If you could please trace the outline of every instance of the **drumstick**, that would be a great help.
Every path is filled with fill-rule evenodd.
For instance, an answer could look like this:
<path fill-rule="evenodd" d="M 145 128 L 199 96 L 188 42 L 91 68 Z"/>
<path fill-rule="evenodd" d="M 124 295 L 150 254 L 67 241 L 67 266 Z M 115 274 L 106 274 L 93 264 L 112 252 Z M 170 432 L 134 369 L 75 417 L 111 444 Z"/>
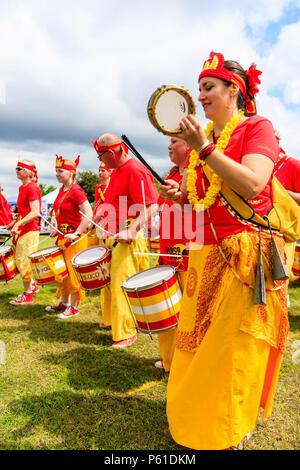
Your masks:
<path fill-rule="evenodd" d="M 187 257 L 187 255 L 171 255 L 167 254 L 153 253 L 145 253 L 133 252 L 133 254 L 140 255 L 156 256 L 175 257 Z"/>
<path fill-rule="evenodd" d="M 122 137 L 122 139 L 125 143 L 130 149 L 135 156 L 146 166 L 151 173 L 157 180 L 159 182 L 163 185 L 166 185 L 166 183 L 151 167 L 137 151 L 126 136 L 126 135 L 123 134 L 121 137 Z"/>
<path fill-rule="evenodd" d="M 64 234 L 60 231 L 45 218 L 40 214 L 40 217 L 52 228 L 57 232 L 63 236 L 65 236 L 65 234 Z"/>
<path fill-rule="evenodd" d="M 143 180 L 141 180 L 142 192 L 143 198 L 144 210 L 145 222 L 148 221 L 147 212 L 145 200 L 144 184 Z"/>
<path fill-rule="evenodd" d="M 81 211 L 79 211 L 81 214 L 82 215 L 85 217 L 93 224 L 98 228 L 109 235 L 113 237 L 114 237 L 114 235 L 103 228 L 99 225 L 97 224 L 92 220 L 85 214 Z"/>

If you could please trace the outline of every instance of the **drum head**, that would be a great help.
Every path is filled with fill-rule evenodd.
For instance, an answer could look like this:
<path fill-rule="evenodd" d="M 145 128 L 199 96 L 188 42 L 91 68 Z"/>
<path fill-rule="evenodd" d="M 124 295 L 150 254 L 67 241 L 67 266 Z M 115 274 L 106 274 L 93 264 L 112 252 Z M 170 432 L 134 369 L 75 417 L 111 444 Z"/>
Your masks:
<path fill-rule="evenodd" d="M 77 266 L 85 266 L 98 260 L 100 260 L 109 252 L 109 248 L 103 245 L 96 245 L 98 246 L 93 246 L 82 251 L 76 255 L 74 257 L 72 260 L 72 264 L 74 264 Z"/>
<path fill-rule="evenodd" d="M 151 97 L 148 104 L 148 116 L 153 126 L 166 135 L 173 135 L 182 132 L 181 128 L 179 126 L 181 120 L 189 114 L 195 114 L 196 107 L 192 97 L 188 91 L 181 87 L 173 86 L 165 86 L 158 89 Z"/>
<path fill-rule="evenodd" d="M 61 250 L 61 248 L 56 246 L 55 247 L 51 247 L 41 250 L 38 251 L 30 255 L 29 254 L 29 258 L 35 258 L 41 256 L 45 256 L 50 254 L 56 251 Z"/>
<path fill-rule="evenodd" d="M 166 266 L 159 266 L 145 270 L 132 276 L 126 280 L 123 284 L 124 289 L 129 291 L 130 290 L 153 287 L 160 284 L 164 281 L 168 280 L 173 276 L 175 272 L 175 268 L 173 266 L 169 266 L 165 265 Z"/>

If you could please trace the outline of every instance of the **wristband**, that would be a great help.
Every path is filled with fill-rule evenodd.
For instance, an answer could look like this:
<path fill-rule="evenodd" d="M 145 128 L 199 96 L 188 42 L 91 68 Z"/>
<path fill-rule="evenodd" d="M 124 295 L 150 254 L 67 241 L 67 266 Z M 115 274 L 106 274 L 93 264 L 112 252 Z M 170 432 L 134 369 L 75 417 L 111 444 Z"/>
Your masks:
<path fill-rule="evenodd" d="M 214 143 L 210 143 L 209 141 L 209 144 L 205 146 L 204 150 L 202 150 L 199 154 L 200 161 L 201 160 L 205 160 L 215 149 L 216 148 Z"/>
<path fill-rule="evenodd" d="M 73 233 L 79 237 L 82 235 L 80 233 L 76 231 L 76 232 Z"/>
<path fill-rule="evenodd" d="M 202 146 L 198 149 L 197 153 L 199 154 L 200 153 L 211 143 L 209 139 L 207 139 Z"/>

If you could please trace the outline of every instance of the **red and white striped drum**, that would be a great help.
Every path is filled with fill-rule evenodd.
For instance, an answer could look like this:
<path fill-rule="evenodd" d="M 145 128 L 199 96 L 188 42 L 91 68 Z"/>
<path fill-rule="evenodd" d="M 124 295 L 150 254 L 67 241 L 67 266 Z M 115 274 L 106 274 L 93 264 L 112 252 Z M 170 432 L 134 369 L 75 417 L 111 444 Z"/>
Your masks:
<path fill-rule="evenodd" d="M 181 287 L 177 279 L 175 267 L 166 265 L 148 269 L 132 276 L 123 283 L 122 288 L 127 298 L 137 329 L 143 333 L 159 333 L 168 330 L 177 326 L 182 294 Z"/>
<path fill-rule="evenodd" d="M 292 272 L 295 277 L 293 280 L 295 281 L 293 282 L 300 282 L 300 241 L 298 241 L 296 245 L 295 251 L 294 262 L 292 268 Z"/>
<path fill-rule="evenodd" d="M 7 281 L 13 279 L 18 272 L 18 270 L 15 263 L 14 253 L 12 247 L 13 246 L 8 245 L 0 247 L 0 281 Z"/>
<path fill-rule="evenodd" d="M 111 283 L 110 282 L 110 271 L 111 251 L 106 245 L 99 245 L 90 247 L 78 253 L 72 258 L 71 262 L 80 284 L 81 288 L 88 291 L 91 290 L 100 289 Z"/>
<path fill-rule="evenodd" d="M 64 258 L 63 253 L 63 249 L 59 247 L 50 247 L 45 249 L 41 250 L 29 255 L 32 265 L 32 270 L 37 284 L 41 285 L 45 285 L 61 281 L 68 276 L 68 270 Z"/>

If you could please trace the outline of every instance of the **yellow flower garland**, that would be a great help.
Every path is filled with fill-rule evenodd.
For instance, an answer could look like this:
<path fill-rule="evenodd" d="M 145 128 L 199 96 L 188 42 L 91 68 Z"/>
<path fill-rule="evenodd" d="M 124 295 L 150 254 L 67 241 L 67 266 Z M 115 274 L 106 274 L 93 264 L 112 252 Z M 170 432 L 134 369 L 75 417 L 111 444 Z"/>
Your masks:
<path fill-rule="evenodd" d="M 203 166 L 206 162 L 200 160 L 199 156 L 195 150 L 192 150 L 190 156 L 190 160 L 187 172 L 187 185 L 188 199 L 195 211 L 199 212 L 199 211 L 207 209 L 213 205 L 221 188 L 223 181 L 217 174 L 213 173 L 210 185 L 204 198 L 200 200 L 198 199 L 196 185 L 197 177 L 197 173 L 195 169 L 199 165 Z M 240 122 L 243 116 L 243 112 L 240 112 L 229 120 L 219 137 L 218 141 L 216 145 L 216 149 L 223 153 L 227 145 L 234 130 Z M 209 122 L 205 132 L 207 138 L 213 133 L 213 122 Z"/>

